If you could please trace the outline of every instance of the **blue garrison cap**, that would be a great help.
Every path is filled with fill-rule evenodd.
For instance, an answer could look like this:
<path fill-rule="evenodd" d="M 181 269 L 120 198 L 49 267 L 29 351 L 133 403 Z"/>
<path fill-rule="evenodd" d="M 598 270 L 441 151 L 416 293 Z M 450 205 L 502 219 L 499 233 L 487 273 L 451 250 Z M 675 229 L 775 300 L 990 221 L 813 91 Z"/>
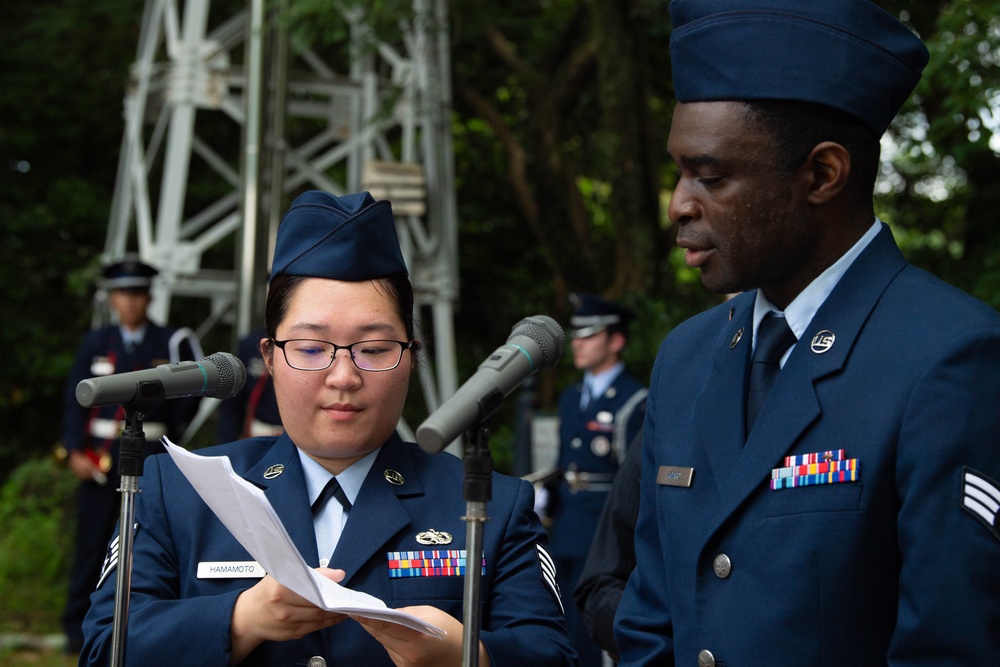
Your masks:
<path fill-rule="evenodd" d="M 574 309 L 570 322 L 572 338 L 581 338 L 593 335 L 613 326 L 622 331 L 626 331 L 630 322 L 635 316 L 634 312 L 624 306 L 592 294 L 580 293 L 574 293 L 569 296 Z"/>
<path fill-rule="evenodd" d="M 670 45 L 676 99 L 685 102 L 775 99 L 810 102 L 836 108 L 859 119 L 881 135 L 913 91 L 930 56 L 924 44 L 902 23 L 869 0 L 673 0 L 670 7 L 673 24 Z"/>
<path fill-rule="evenodd" d="M 122 289 L 140 291 L 145 291 L 150 289 L 153 277 L 158 274 L 157 269 L 140 261 L 134 257 L 129 256 L 118 261 L 111 263 L 103 268 L 101 286 L 108 290 L 115 289 Z"/>
<path fill-rule="evenodd" d="M 278 275 L 316 277 L 350 281 L 376 279 L 407 272 L 399 244 L 390 203 L 384 200 L 376 202 L 368 192 L 338 197 L 325 192 L 309 191 L 296 198 L 279 224 L 270 279 Z"/>

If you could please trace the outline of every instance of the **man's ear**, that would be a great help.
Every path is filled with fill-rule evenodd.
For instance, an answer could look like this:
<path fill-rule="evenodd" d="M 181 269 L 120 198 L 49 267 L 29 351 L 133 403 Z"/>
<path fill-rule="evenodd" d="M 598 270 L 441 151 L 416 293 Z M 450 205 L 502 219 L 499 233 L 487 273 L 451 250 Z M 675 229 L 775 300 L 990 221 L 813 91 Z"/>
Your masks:
<path fill-rule="evenodd" d="M 818 144 L 812 149 L 803 166 L 808 184 L 808 200 L 810 204 L 819 205 L 828 203 L 842 193 L 847 186 L 851 173 L 852 164 L 850 154 L 842 145 L 834 142 L 827 141 Z"/>
<path fill-rule="evenodd" d="M 610 349 L 616 354 L 621 355 L 627 341 L 626 335 L 618 330 L 610 335 L 609 342 Z"/>

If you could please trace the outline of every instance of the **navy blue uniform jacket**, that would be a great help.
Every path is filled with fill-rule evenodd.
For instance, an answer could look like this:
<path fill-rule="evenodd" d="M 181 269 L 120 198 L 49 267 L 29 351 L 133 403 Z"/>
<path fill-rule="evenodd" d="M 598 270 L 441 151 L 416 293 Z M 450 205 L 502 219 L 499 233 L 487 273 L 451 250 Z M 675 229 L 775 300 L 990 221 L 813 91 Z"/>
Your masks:
<path fill-rule="evenodd" d="M 169 342 L 178 330 L 149 322 L 142 342 L 134 352 L 127 352 L 118 325 L 107 325 L 87 333 L 80 344 L 63 392 L 63 422 L 61 438 L 68 450 L 108 447 L 113 449 L 113 455 L 117 464 L 117 441 L 111 448 L 112 439 L 104 440 L 91 436 L 88 429 L 90 420 L 95 418 L 124 419 L 124 410 L 116 405 L 88 408 L 81 407 L 76 399 L 76 388 L 79 382 L 89 378 L 149 369 L 162 364 L 195 359 L 189 340 L 179 342 L 177 359 L 171 359 Z M 167 400 L 144 413 L 144 423 L 163 423 L 171 440 L 179 442 L 188 424 L 197 412 L 200 398 L 195 397 Z M 147 432 L 147 439 L 158 441 L 159 437 Z"/>
<path fill-rule="evenodd" d="M 636 536 L 637 567 L 630 579 L 615 622 L 623 665 L 698 665 L 700 652 L 709 651 L 718 666 L 1000 665 L 1000 542 L 996 528 L 965 507 L 969 470 L 1000 482 L 1000 313 L 905 262 L 886 226 L 847 271 L 794 346 L 749 439 L 743 429 L 754 294 L 749 292 L 687 321 L 664 340 L 654 368 L 644 430 L 640 512 Z M 770 490 L 771 470 L 784 466 L 784 457 L 840 449 L 859 461 L 859 481 Z M 661 465 L 694 469 L 691 487 L 673 484 Z M 811 342 L 819 336 L 832 344 L 827 351 Z"/>
<path fill-rule="evenodd" d="M 147 459 L 136 504 L 136 529 L 126 656 L 128 665 L 227 666 L 230 659 L 231 614 L 238 595 L 258 581 L 245 579 L 199 579 L 196 574 L 199 562 L 253 560 L 204 503 L 166 454 Z M 329 567 L 347 570 L 343 586 L 375 595 L 392 607 L 433 605 L 461 620 L 464 576 L 389 578 L 388 552 L 465 548 L 463 461 L 449 454 L 431 455 L 394 435 L 382 448 L 357 497 Z M 485 575 L 483 579 L 481 637 L 494 665 L 575 665 L 575 654 L 566 631 L 560 602 L 545 581 L 539 550 L 547 547 L 545 533 L 532 509 L 533 489 L 528 482 L 494 474 L 484 538 Z M 236 472 L 263 490 L 307 563 L 317 566 L 319 558 L 302 469 L 296 448 L 287 435 L 241 441 L 199 451 L 206 455 L 228 455 Z M 384 648 L 355 622 L 350 620 L 294 641 L 263 643 L 242 665 L 302 666 L 313 656 L 323 656 L 329 665 L 393 665 Z M 80 665 L 107 665 L 111 650 L 115 580 L 113 574 L 98 588 L 84 625 L 86 641 Z M 443 546 L 423 546 L 416 541 L 417 534 L 432 529 L 452 534 L 455 541 Z M 386 470 L 398 471 L 405 482 L 397 486 L 385 479 Z M 283 473 L 268 481 L 265 470 L 283 464 Z"/>
<path fill-rule="evenodd" d="M 582 387 L 579 383 L 564 390 L 559 399 L 559 423 L 560 444 L 558 468 L 563 472 L 597 473 L 606 477 L 616 474 L 626 456 L 627 448 L 642 428 L 645 408 L 646 386 L 626 371 L 622 371 L 602 395 L 594 398 L 583 413 L 579 409 Z M 551 532 L 553 551 L 557 557 L 582 561 L 586 558 L 597 522 L 611 486 L 610 480 L 603 479 L 598 491 L 591 490 L 573 493 L 565 480 L 559 483 L 549 501 L 549 511 L 553 522 Z"/>

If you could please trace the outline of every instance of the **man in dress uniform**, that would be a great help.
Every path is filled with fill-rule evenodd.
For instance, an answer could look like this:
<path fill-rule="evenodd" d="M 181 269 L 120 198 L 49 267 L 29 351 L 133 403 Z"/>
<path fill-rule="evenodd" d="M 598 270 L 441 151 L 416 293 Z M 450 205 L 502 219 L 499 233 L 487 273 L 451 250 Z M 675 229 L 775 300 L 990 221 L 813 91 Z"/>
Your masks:
<path fill-rule="evenodd" d="M 869 0 L 673 0 L 670 48 L 676 98 L 668 149 L 680 172 L 668 209 L 688 265 L 699 269 L 706 289 L 740 295 L 679 325 L 665 340 L 655 361 L 643 435 L 635 567 L 619 607 L 615 629 L 622 665 L 913 667 L 935 665 L 1000 665 L 1000 343 L 1000 313 L 906 262 L 888 226 L 875 217 L 872 200 L 881 137 L 916 85 L 928 60 L 927 48 L 908 28 Z"/>
<path fill-rule="evenodd" d="M 551 490 L 546 510 L 552 522 L 550 531 L 560 586 L 568 595 L 573 591 L 588 553 L 596 524 L 618 468 L 624 460 L 629 444 L 642 427 L 646 387 L 624 369 L 622 354 L 634 313 L 625 307 L 590 294 L 572 294 L 574 310 L 571 320 L 571 345 L 575 368 L 584 371 L 583 381 L 566 389 L 559 400 L 560 438 L 558 465 L 561 476 Z M 567 618 L 583 667 L 602 664 L 602 649 L 590 638 L 578 607 L 567 604 Z"/>
<path fill-rule="evenodd" d="M 78 382 L 89 378 L 148 369 L 163 364 L 195 359 L 192 345 L 198 346 L 190 330 L 161 326 L 149 320 L 147 313 L 151 300 L 150 288 L 157 269 L 130 257 L 105 266 L 102 285 L 117 322 L 89 332 L 79 347 L 65 387 L 60 453 L 75 476 L 80 480 L 76 501 L 76 534 L 67 603 L 61 619 L 69 653 L 77 652 L 83 641 L 81 625 L 97 582 L 108 541 L 113 533 L 121 505 L 116 475 L 120 435 L 124 426 L 124 407 L 109 406 L 90 409 L 81 407 L 75 398 Z M 169 400 L 148 411 L 143 421 L 148 453 L 163 450 L 157 441 L 164 435 L 179 441 L 198 408 L 198 398 Z"/>
<path fill-rule="evenodd" d="M 219 407 L 218 441 L 222 443 L 248 438 L 281 435 L 283 429 L 271 378 L 266 370 L 260 350 L 260 340 L 266 337 L 264 329 L 252 331 L 240 339 L 237 355 L 247 370 L 247 381 L 238 393 L 230 399 L 222 401 Z"/>

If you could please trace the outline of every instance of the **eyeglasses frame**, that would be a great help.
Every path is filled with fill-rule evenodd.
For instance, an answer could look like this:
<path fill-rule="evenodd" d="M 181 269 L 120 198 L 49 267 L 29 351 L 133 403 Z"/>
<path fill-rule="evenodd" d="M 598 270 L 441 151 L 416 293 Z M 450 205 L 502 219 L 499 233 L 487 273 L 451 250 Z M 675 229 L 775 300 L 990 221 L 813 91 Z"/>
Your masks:
<path fill-rule="evenodd" d="M 403 354 L 406 350 L 417 348 L 419 343 L 415 338 L 405 342 L 391 339 L 368 339 L 355 342 L 345 346 L 339 345 L 330 341 L 303 338 L 279 340 L 274 338 L 268 338 L 272 343 L 281 350 L 288 366 L 293 369 L 307 372 L 322 371 L 329 369 L 334 363 L 338 351 L 342 349 L 347 350 L 354 366 L 364 372 L 386 372 L 396 369 L 401 362 Z M 370 343 L 372 342 L 396 343 L 400 345 L 401 349 L 398 359 L 392 367 L 383 369 L 374 369 L 364 368 L 358 365 L 352 350 L 353 346 L 363 343 Z M 292 364 L 288 359 L 285 349 L 286 344 L 294 341 L 307 341 L 332 345 L 334 349 L 330 356 L 328 364 L 322 368 L 301 368 Z"/>

